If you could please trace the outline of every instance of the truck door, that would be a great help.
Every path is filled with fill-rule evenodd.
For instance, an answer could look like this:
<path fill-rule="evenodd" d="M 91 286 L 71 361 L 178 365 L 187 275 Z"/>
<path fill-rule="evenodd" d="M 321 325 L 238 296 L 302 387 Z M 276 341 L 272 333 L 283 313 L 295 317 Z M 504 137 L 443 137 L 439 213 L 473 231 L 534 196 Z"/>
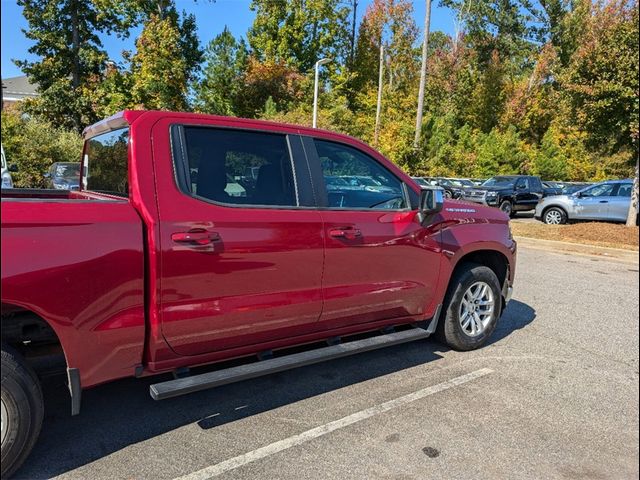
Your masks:
<path fill-rule="evenodd" d="M 516 210 L 529 210 L 534 209 L 542 196 L 542 186 L 540 182 L 539 193 L 534 183 L 534 179 L 529 177 L 523 177 L 518 179 L 515 186 L 516 206 Z"/>
<path fill-rule="evenodd" d="M 323 260 L 322 220 L 319 212 L 311 208 L 313 200 L 307 169 L 295 168 L 296 157 L 304 159 L 300 138 L 296 135 L 216 127 L 212 125 L 172 125 L 171 130 L 171 148 L 154 150 L 157 174 L 161 248 L 161 309 L 162 333 L 173 350 L 182 355 L 194 355 L 305 334 L 317 329 L 322 306 L 321 283 Z M 168 136 L 169 126 L 166 122 L 153 128 L 159 137 Z M 304 172 L 295 176 L 295 170 Z"/>
<path fill-rule="evenodd" d="M 438 233 L 428 233 L 416 220 L 416 210 L 412 210 L 409 204 L 407 186 L 373 156 L 351 145 L 304 136 L 305 151 L 308 156 L 324 222 L 325 249 L 325 267 L 323 277 L 324 305 L 320 323 L 325 328 L 336 328 L 356 324 L 403 317 L 424 317 L 425 309 L 430 306 L 438 279 L 440 260 Z M 339 182 L 333 182 L 330 190 L 326 188 L 325 176 L 333 179 L 354 176 L 362 178 L 365 186 L 356 190 L 347 185 L 341 188 Z"/>

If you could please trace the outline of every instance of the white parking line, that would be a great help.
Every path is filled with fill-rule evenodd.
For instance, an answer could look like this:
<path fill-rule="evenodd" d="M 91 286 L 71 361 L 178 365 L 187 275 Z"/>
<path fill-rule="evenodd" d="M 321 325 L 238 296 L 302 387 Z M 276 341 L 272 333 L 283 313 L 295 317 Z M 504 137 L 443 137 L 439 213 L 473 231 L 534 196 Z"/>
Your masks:
<path fill-rule="evenodd" d="M 342 428 L 434 394 L 460 385 L 492 373 L 492 369 L 484 368 L 469 373 L 397 398 L 352 414 L 337 420 L 265 446 L 175 479 L 173 480 L 206 480 L 247 464 L 299 445 Z"/>

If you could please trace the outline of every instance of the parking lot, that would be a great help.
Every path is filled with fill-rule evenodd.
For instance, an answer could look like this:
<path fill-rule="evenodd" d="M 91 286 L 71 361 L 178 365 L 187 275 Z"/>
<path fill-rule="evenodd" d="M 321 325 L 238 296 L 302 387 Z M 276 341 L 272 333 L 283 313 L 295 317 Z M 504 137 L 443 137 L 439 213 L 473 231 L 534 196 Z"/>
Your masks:
<path fill-rule="evenodd" d="M 15 478 L 81 478 L 200 479 L 220 474 L 222 478 L 340 479 L 387 478 L 568 478 L 611 479 L 638 478 L 638 263 L 525 248 L 520 248 L 515 297 L 507 309 L 489 346 L 469 354 L 450 351 L 429 339 L 278 374 L 162 402 L 154 402 L 148 395 L 149 379 L 120 381 L 84 392 L 82 415 L 70 418 L 68 397 L 63 378 L 50 378 L 45 389 L 47 411 L 42 435 L 31 457 Z"/>

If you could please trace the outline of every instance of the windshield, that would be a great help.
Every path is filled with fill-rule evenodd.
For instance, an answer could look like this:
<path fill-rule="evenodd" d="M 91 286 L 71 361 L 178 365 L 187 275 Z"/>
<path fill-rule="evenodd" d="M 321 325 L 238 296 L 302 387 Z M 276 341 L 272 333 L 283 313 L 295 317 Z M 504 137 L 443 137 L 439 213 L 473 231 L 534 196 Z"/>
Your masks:
<path fill-rule="evenodd" d="M 472 187 L 475 185 L 472 181 L 464 179 L 459 180 L 459 182 L 463 185 L 461 186 L 468 187 Z"/>
<path fill-rule="evenodd" d="M 515 183 L 515 178 L 511 177 L 501 177 L 493 177 L 484 182 L 481 186 L 490 187 L 503 187 L 507 188 L 509 187 L 513 187 Z"/>
<path fill-rule="evenodd" d="M 80 163 L 71 163 L 69 164 L 57 164 L 55 167 L 54 176 L 58 178 L 69 179 L 78 179 L 80 172 Z"/>

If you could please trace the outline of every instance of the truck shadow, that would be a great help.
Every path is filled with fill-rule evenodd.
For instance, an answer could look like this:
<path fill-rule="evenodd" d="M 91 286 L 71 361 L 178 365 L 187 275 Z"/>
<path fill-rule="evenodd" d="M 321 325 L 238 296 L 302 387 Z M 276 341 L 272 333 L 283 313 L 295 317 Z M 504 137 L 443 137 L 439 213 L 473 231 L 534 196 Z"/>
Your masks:
<path fill-rule="evenodd" d="M 88 390 L 83 393 L 82 413 L 72 418 L 69 413 L 70 405 L 64 376 L 47 378 L 43 383 L 46 411 L 41 435 L 32 453 L 23 467 L 14 477 L 29 479 L 51 478 L 90 463 L 132 445 L 166 433 L 186 425 L 195 423 L 205 430 L 213 428 L 328 392 L 440 359 L 447 348 L 430 339 L 397 346 L 275 374 L 177 398 L 156 402 L 150 398 L 148 391 L 151 384 L 171 377 L 167 375 L 151 378 L 122 380 Z M 492 337 L 491 344 L 501 340 L 516 330 L 523 328 L 535 319 L 535 311 L 526 304 L 513 300 L 504 313 L 498 328 Z M 247 405 L 251 408 L 238 408 Z"/>

